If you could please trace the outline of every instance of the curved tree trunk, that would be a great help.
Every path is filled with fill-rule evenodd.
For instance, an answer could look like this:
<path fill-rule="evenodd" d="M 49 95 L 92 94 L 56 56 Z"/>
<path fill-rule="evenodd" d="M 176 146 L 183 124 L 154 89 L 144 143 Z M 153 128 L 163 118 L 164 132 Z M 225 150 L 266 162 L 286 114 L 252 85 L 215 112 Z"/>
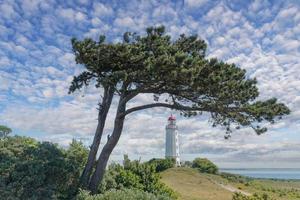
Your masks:
<path fill-rule="evenodd" d="M 104 89 L 104 93 L 102 102 L 99 108 L 98 119 L 98 123 L 93 141 L 93 142 L 90 148 L 90 152 L 89 153 L 87 162 L 81 176 L 80 181 L 81 184 L 85 189 L 88 185 L 95 161 L 98 150 L 101 140 L 103 133 L 104 128 L 107 115 L 108 112 L 113 98 L 114 92 L 114 91 L 113 87 L 107 87 L 105 88 Z"/>
<path fill-rule="evenodd" d="M 119 104 L 114 124 L 114 129 L 112 135 L 103 148 L 97 162 L 96 170 L 91 178 L 89 185 L 89 189 L 94 195 L 97 191 L 97 187 L 101 182 L 103 178 L 109 157 L 116 145 L 119 140 L 120 136 L 122 132 L 125 116 L 120 114 L 125 112 L 125 105 L 126 104 L 122 105 Z M 120 99 L 121 103 L 122 99 Z"/>

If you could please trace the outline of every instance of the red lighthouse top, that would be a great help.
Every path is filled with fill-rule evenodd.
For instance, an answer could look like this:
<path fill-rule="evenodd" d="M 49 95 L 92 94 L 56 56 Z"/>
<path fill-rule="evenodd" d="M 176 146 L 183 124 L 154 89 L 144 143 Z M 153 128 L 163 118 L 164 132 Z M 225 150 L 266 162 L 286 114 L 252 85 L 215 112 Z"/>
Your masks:
<path fill-rule="evenodd" d="M 176 120 L 175 115 L 174 117 L 171 113 L 171 115 L 168 119 L 168 121 L 175 121 Z"/>

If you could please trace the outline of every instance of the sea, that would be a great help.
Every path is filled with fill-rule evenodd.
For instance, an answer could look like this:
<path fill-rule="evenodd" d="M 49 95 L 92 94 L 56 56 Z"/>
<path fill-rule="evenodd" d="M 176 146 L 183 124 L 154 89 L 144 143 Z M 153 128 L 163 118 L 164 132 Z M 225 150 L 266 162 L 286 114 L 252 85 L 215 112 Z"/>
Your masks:
<path fill-rule="evenodd" d="M 277 169 L 271 168 L 272 169 L 266 168 L 250 168 L 239 169 L 227 168 L 225 169 L 220 169 L 221 172 L 225 172 L 233 174 L 241 175 L 254 178 L 274 179 L 296 180 L 300 180 L 300 169 L 290 168 L 279 168 L 281 169 L 275 168 Z"/>

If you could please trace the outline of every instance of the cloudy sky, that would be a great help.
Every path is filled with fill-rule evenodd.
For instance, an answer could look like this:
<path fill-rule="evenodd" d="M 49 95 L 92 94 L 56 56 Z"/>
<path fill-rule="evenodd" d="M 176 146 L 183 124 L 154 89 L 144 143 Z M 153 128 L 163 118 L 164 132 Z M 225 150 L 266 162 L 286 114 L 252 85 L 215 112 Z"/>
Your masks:
<path fill-rule="evenodd" d="M 83 38 L 88 37 L 97 39 L 100 34 L 105 34 L 111 42 L 120 41 L 125 31 L 144 32 L 145 27 L 164 24 L 168 33 L 175 38 L 182 33 L 200 35 L 208 44 L 208 56 L 220 58 L 230 63 L 234 63 L 247 70 L 249 77 L 257 77 L 261 99 L 276 97 L 290 107 L 292 114 L 271 127 L 268 133 L 257 137 L 251 130 L 244 129 L 234 132 L 230 140 L 224 140 L 224 130 L 211 127 L 206 116 L 187 119 L 177 116 L 177 123 L 179 127 L 182 159 L 187 160 L 197 156 L 210 158 L 222 167 L 300 167 L 300 44 L 300 1 L 269 1 L 265 0 L 251 1 L 229 0 L 219 1 L 198 0 L 164 1 L 153 0 L 143 1 L 106 1 L 93 2 L 89 0 L 0 0 L 0 123 L 11 127 L 15 134 L 28 136 L 57 143 L 65 147 L 73 138 L 80 139 L 89 145 L 95 129 L 97 114 L 96 106 L 101 91 L 91 88 L 68 96 L 67 92 L 72 77 L 81 71 L 82 67 L 75 64 L 70 42 L 71 37 Z M 118 145 L 114 152 L 114 159 L 118 159 L 122 154 L 127 153 L 133 158 L 141 157 L 145 159 L 164 156 L 164 129 L 171 111 L 163 109 L 154 109 L 132 114 L 126 119 L 124 132 Z M 108 118 L 104 139 L 112 131 L 113 109 Z M 139 96 L 135 103 L 149 102 L 150 96 Z"/>

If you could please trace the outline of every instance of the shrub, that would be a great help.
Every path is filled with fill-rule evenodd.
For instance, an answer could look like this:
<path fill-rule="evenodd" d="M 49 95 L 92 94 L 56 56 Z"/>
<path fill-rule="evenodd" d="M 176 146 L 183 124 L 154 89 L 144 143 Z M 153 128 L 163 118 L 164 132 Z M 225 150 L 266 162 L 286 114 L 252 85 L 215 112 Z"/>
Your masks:
<path fill-rule="evenodd" d="M 68 149 L 63 149 L 54 144 L 47 142 L 39 142 L 31 138 L 15 136 L 5 138 L 0 140 L 0 199 L 50 199 L 74 199 L 78 193 L 79 177 L 88 156 L 88 150 L 79 142 L 73 140 Z M 144 163 L 137 161 L 130 161 L 126 155 L 124 161 L 124 166 L 116 164 L 111 164 L 99 189 L 102 193 L 101 199 L 122 199 L 124 195 L 131 199 L 167 199 L 176 198 L 175 193 L 164 184 L 160 182 L 160 178 L 158 173 L 156 173 L 156 167 L 154 164 Z M 87 199 L 93 199 L 95 196 L 87 196 Z M 81 196 L 87 195 L 82 193 Z"/>
<path fill-rule="evenodd" d="M 262 194 L 262 195 L 255 194 L 251 196 L 247 196 L 240 193 L 234 193 L 232 200 L 275 200 L 273 199 L 266 194 Z"/>
<path fill-rule="evenodd" d="M 81 169 L 81 162 L 73 160 L 73 156 L 77 157 L 74 150 L 72 154 L 67 150 L 62 149 L 51 143 L 45 142 L 40 143 L 33 139 L 24 137 L 15 136 L 13 137 L 8 137 L 4 140 L 0 140 L 0 188 L 1 198 L 6 199 L 71 199 L 76 195 L 77 191 L 78 181 Z"/>
<path fill-rule="evenodd" d="M 0 139 L 3 138 L 7 137 L 12 131 L 10 128 L 2 125 L 0 125 Z"/>
<path fill-rule="evenodd" d="M 161 172 L 170 168 L 174 167 L 175 163 L 175 160 L 171 158 L 163 159 L 158 159 L 154 158 L 148 161 L 149 164 L 153 164 L 155 167 L 156 172 Z"/>
<path fill-rule="evenodd" d="M 126 189 L 122 190 L 112 190 L 108 191 L 103 194 L 93 195 L 91 195 L 86 191 L 81 190 L 78 196 L 77 195 L 77 200 L 170 200 L 170 198 L 164 195 L 156 195 L 142 191 L 138 190 L 130 189 Z"/>
<path fill-rule="evenodd" d="M 183 167 L 192 167 L 192 162 L 190 161 L 186 161 L 183 163 Z"/>
<path fill-rule="evenodd" d="M 176 194 L 173 191 L 160 181 L 160 176 L 156 172 L 154 164 L 145 163 L 141 163 L 138 161 L 130 161 L 126 155 L 124 158 L 124 167 L 118 164 L 114 164 L 110 165 L 99 188 L 99 192 L 104 193 L 113 189 L 119 190 L 126 189 L 132 189 L 141 190 L 145 192 L 152 193 L 156 195 L 163 195 L 167 196 L 171 198 L 176 198 Z"/>
<path fill-rule="evenodd" d="M 201 172 L 206 173 L 216 174 L 218 171 L 218 167 L 213 163 L 209 160 L 205 158 L 197 158 L 193 160 L 192 167 L 197 169 Z"/>

